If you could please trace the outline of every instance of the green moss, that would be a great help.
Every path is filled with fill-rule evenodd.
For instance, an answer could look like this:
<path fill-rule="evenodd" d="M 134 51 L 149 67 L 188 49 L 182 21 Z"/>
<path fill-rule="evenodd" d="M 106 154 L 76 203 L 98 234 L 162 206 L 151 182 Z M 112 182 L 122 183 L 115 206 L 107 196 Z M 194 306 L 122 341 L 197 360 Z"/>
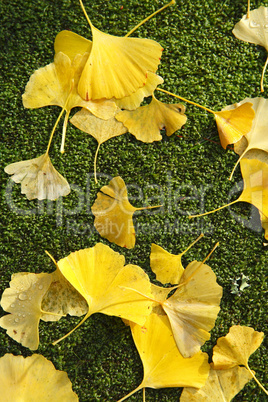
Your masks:
<path fill-rule="evenodd" d="M 263 246 L 263 232 L 257 217 L 252 220 L 250 229 L 242 222 L 254 212 L 247 204 L 234 205 L 231 210 L 241 217 L 238 223 L 227 209 L 203 218 L 188 220 L 187 212 L 198 212 L 203 195 L 204 211 L 227 203 L 229 193 L 242 178 L 237 168 L 233 182 L 227 180 L 237 157 L 231 150 L 221 149 L 213 116 L 187 104 L 187 124 L 179 132 L 168 139 L 164 134 L 161 142 L 146 144 L 139 142 L 129 134 L 111 139 L 100 147 L 97 169 L 105 175 L 96 186 L 93 179 L 93 160 L 97 144 L 95 140 L 69 124 L 67 132 L 66 153 L 60 156 L 60 127 L 52 144 L 51 157 L 54 164 L 73 186 L 73 192 L 61 202 L 28 201 L 20 193 L 20 186 L 10 182 L 3 170 L 4 166 L 15 161 L 36 157 L 45 151 L 50 132 L 59 112 L 59 108 L 51 107 L 34 110 L 25 110 L 22 105 L 21 96 L 32 71 L 53 61 L 53 41 L 59 30 L 68 29 L 89 38 L 91 34 L 77 0 L 52 1 L 42 0 L 20 2 L 12 0 L 1 3 L 2 87 L 0 110 L 1 158 L 1 198 L 3 237 L 0 254 L 1 292 L 7 287 L 12 274 L 19 271 L 38 272 L 50 272 L 55 269 L 44 251 L 48 250 L 58 260 L 72 251 L 92 246 L 99 241 L 109 244 L 94 229 L 90 208 L 100 187 L 108 183 L 110 177 L 121 175 L 129 188 L 130 201 L 136 206 L 164 202 L 162 209 L 151 214 L 138 213 L 133 217 L 137 228 L 137 244 L 133 250 L 123 250 L 112 244 L 113 249 L 124 254 L 128 263 L 139 264 L 154 279 L 149 267 L 149 254 L 152 241 L 174 253 L 182 252 L 203 230 L 205 237 L 182 258 L 185 265 L 194 259 L 202 260 L 217 241 L 221 243 L 208 262 L 215 272 L 224 291 L 220 313 L 210 341 L 203 348 L 210 353 L 217 338 L 226 334 L 232 324 L 250 325 L 259 331 L 265 331 L 267 308 L 267 250 Z M 164 88 L 216 110 L 247 97 L 260 96 L 259 85 L 262 67 L 266 58 L 265 51 L 257 46 L 239 41 L 232 35 L 232 29 L 246 11 L 246 1 L 232 1 L 216 2 L 212 0 L 183 1 L 177 0 L 177 5 L 157 16 L 138 30 L 136 35 L 157 40 L 165 48 L 159 72 L 165 80 Z M 115 401 L 136 387 L 142 379 L 142 367 L 128 328 L 119 319 L 96 314 L 67 339 L 53 347 L 51 342 L 66 333 L 79 322 L 78 318 L 63 318 L 57 323 L 41 323 L 39 352 L 51 360 L 57 368 L 67 371 L 81 402 L 96 401 Z M 84 3 L 95 27 L 115 35 L 123 35 L 147 15 L 163 5 L 164 1 L 141 1 L 129 0 L 111 1 L 96 0 Z M 0 329 L 0 357 L 7 352 L 26 356 L 32 353 L 14 341 Z M 250 359 L 250 367 L 255 370 L 260 381 L 264 382 L 267 348 L 263 345 Z M 146 390 L 146 401 L 178 401 L 179 389 Z M 264 401 L 264 393 L 252 382 L 234 400 L 239 401 Z M 248 276 L 249 285 L 240 296 L 231 293 L 232 282 L 243 274 Z M 159 92 L 156 98 L 170 102 L 176 101 Z M 141 400 L 142 396 L 138 394 L 128 400 Z M 260 6 L 259 2 L 252 1 L 252 8 Z"/>

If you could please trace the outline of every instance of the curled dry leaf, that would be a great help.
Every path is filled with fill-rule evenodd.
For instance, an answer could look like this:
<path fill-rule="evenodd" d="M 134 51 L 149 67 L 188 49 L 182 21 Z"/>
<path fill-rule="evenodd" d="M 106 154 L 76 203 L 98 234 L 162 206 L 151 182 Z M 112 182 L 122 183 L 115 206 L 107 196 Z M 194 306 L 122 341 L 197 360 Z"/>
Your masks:
<path fill-rule="evenodd" d="M 127 189 L 122 178 L 118 176 L 111 180 L 108 186 L 103 186 L 98 194 L 96 199 L 92 207 L 92 212 L 95 217 L 94 225 L 101 236 L 118 245 L 129 249 L 134 247 L 135 243 L 135 231 L 132 218 L 135 211 L 146 209 L 160 207 L 158 206 L 152 207 L 136 208 L 131 205 L 128 200 Z"/>
<path fill-rule="evenodd" d="M 67 196 L 70 192 L 70 186 L 66 180 L 53 166 L 47 152 L 46 153 L 37 158 L 13 163 L 5 167 L 5 171 L 7 174 L 14 175 L 10 178 L 17 183 L 21 183 L 21 193 L 26 195 L 29 200 L 36 199 L 42 200 L 44 199 L 55 200 L 61 196 Z"/>
<path fill-rule="evenodd" d="M 39 340 L 39 332 L 38 328 L 40 319 L 43 312 L 41 308 L 42 300 L 50 285 L 52 278 L 50 274 L 43 273 L 39 274 L 29 273 L 20 273 L 12 275 L 12 276 L 9 288 L 5 289 L 2 295 L 1 302 L 2 308 L 7 312 L 11 313 L 0 318 L 0 326 L 7 330 L 7 334 L 12 338 L 24 346 L 34 350 L 38 348 Z"/>
<path fill-rule="evenodd" d="M 58 262 L 58 266 L 61 272 L 76 290 L 84 297 L 88 304 L 88 312 L 80 324 L 75 329 L 79 326 L 91 315 L 98 312 L 108 315 L 114 315 L 143 325 L 144 322 L 151 310 L 151 302 L 144 297 L 132 290 L 127 290 L 127 288 L 132 288 L 137 291 L 144 293 L 147 297 L 151 296 L 151 288 L 149 278 L 140 267 L 133 265 L 128 265 L 124 266 L 125 260 L 123 256 L 115 252 L 109 247 L 98 242 L 94 247 L 77 251 L 62 259 Z M 73 329 L 68 335 L 74 331 Z"/>
<path fill-rule="evenodd" d="M 190 387 L 184 389 L 181 395 L 180 402 L 230 402 L 243 388 L 252 378 L 251 374 L 243 367 L 232 367 L 234 368 L 223 370 L 215 370 L 212 368 L 210 368 L 209 376 L 204 386 L 199 389 L 194 388 Z"/>
<path fill-rule="evenodd" d="M 68 402 L 78 402 L 78 396 L 72 390 L 72 385 L 68 377 L 66 372 L 56 370 L 53 364 L 44 357 L 37 354 L 24 358 L 23 356 L 15 356 L 11 354 L 5 354 L 0 360 L 0 383 L 1 395 L 0 400 L 14 402 L 19 401 L 36 402 L 34 401 L 47 402 L 57 402 L 61 401 Z"/>
<path fill-rule="evenodd" d="M 144 325 L 140 326 L 134 323 L 130 323 L 133 338 L 143 364 L 144 376 L 140 385 L 126 396 L 117 402 L 121 402 L 141 389 L 146 387 L 158 389 L 158 388 L 190 386 L 199 388 L 204 385 L 208 375 L 209 369 L 208 358 L 207 354 L 200 351 L 192 357 L 187 359 L 183 358 L 177 348 L 173 338 L 169 322 L 167 316 L 152 313 L 148 317 Z"/>
<path fill-rule="evenodd" d="M 187 118 L 184 114 L 185 108 L 182 104 L 165 104 L 159 101 L 152 95 L 152 102 L 148 105 L 139 107 L 139 108 L 133 111 L 129 111 L 125 110 L 120 112 L 115 116 L 117 120 L 122 122 L 127 127 L 129 132 L 135 136 L 139 140 L 143 142 L 150 143 L 154 141 L 158 141 L 162 139 L 160 131 L 165 128 L 167 136 L 171 136 L 176 131 L 182 127 L 186 122 Z"/>
<path fill-rule="evenodd" d="M 246 15 L 244 15 L 240 21 L 236 24 L 232 32 L 239 39 L 243 41 L 253 43 L 264 47 L 268 53 L 268 43 L 267 20 L 268 8 L 262 6 L 257 9 L 252 10 Z M 263 81 L 265 70 L 267 66 L 268 60 L 268 56 L 263 69 L 261 80 L 261 91 L 264 92 L 263 85 Z"/>

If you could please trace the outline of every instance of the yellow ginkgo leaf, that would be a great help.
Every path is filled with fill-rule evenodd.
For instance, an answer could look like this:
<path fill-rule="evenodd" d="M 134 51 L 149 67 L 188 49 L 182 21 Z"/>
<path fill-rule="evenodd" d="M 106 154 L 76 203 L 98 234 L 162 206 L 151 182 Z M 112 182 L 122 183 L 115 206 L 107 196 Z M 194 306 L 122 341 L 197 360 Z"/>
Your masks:
<path fill-rule="evenodd" d="M 162 84 L 164 81 L 161 77 L 156 74 L 149 72 L 144 86 L 140 88 L 134 93 L 131 95 L 121 99 L 115 100 L 115 102 L 120 109 L 134 110 L 138 108 L 145 97 L 151 96 L 158 85 Z"/>
<path fill-rule="evenodd" d="M 83 99 L 88 100 L 102 99 L 104 98 L 109 99 L 113 98 L 120 99 L 130 95 L 137 91 L 141 87 L 145 85 L 148 72 L 156 72 L 161 56 L 163 50 L 160 44 L 155 41 L 148 39 L 121 37 L 113 36 L 102 32 L 96 28 L 90 22 L 93 37 L 92 48 L 89 56 L 82 73 L 78 86 L 78 91 Z"/>
<path fill-rule="evenodd" d="M 72 390 L 72 385 L 68 377 L 66 372 L 56 370 L 53 364 L 43 356 L 36 354 L 25 358 L 22 356 L 15 356 L 11 354 L 5 354 L 0 360 L 0 386 L 1 392 L 0 401 L 4 402 L 8 401 L 17 402 L 22 401 L 33 402 L 37 401 L 44 402 L 57 402 L 61 401 L 68 402 L 78 402 L 78 396 Z"/>
<path fill-rule="evenodd" d="M 140 267 L 133 265 L 128 265 L 124 266 L 125 260 L 123 256 L 115 252 L 109 247 L 101 243 L 97 243 L 94 247 L 77 251 L 58 261 L 58 266 L 61 272 L 64 276 L 79 293 L 84 297 L 88 304 L 88 310 L 86 315 L 80 323 L 75 329 L 83 323 L 88 317 L 97 312 L 109 315 L 113 315 L 138 323 L 142 326 L 151 310 L 152 302 L 148 300 L 136 292 L 140 292 L 150 296 L 151 294 L 151 288 L 149 279 L 147 275 Z M 126 288 L 132 288 L 137 291 L 129 290 Z M 73 329 L 68 335 L 75 330 Z M 59 340 L 64 339 L 67 335 Z"/>
<path fill-rule="evenodd" d="M 245 135 L 251 130 L 252 124 L 255 114 L 254 110 L 252 108 L 252 103 L 248 102 L 240 105 L 227 111 L 225 107 L 221 112 L 214 112 L 214 114 L 217 126 L 222 147 L 226 149 L 227 145 L 236 143 Z"/>
<path fill-rule="evenodd" d="M 262 342 L 264 337 L 264 333 L 256 331 L 253 328 L 245 326 L 235 325 L 230 328 L 228 334 L 224 337 L 219 338 L 216 345 L 213 349 L 213 361 L 215 369 L 225 369 L 234 367 L 240 365 L 242 365 L 248 368 L 248 360 L 251 354 L 252 354 L 258 349 Z"/>
<path fill-rule="evenodd" d="M 70 121 L 78 128 L 83 131 L 93 136 L 97 140 L 98 144 L 94 160 L 94 172 L 95 182 L 97 183 L 96 165 L 98 152 L 101 144 L 109 139 L 123 134 L 127 132 L 127 128 L 120 122 L 119 122 L 113 117 L 108 120 L 104 120 L 96 117 L 86 109 L 82 109 L 74 115 Z"/>
<path fill-rule="evenodd" d="M 135 136 L 139 140 L 143 142 L 150 143 L 154 141 L 158 141 L 162 139 L 160 132 L 164 127 L 166 131 L 166 135 L 170 136 L 179 129 L 186 123 L 187 118 L 184 114 L 185 108 L 182 104 L 165 104 L 159 101 L 152 95 L 152 102 L 148 105 L 139 107 L 139 108 L 133 111 L 122 111 L 116 114 L 116 119 L 121 122 L 127 127 L 129 132 Z"/>
<path fill-rule="evenodd" d="M 56 36 L 54 44 L 55 54 L 61 52 L 65 54 L 69 57 L 72 62 L 78 54 L 82 55 L 86 53 L 90 54 L 92 46 L 92 42 L 89 40 L 71 31 L 63 30 Z"/>
<path fill-rule="evenodd" d="M 200 351 L 192 357 L 187 359 L 183 358 L 177 348 L 173 338 L 169 322 L 167 316 L 162 316 L 152 313 L 147 319 L 144 325 L 140 326 L 134 323 L 130 323 L 133 338 L 143 364 L 144 376 L 140 385 L 133 391 L 117 402 L 121 402 L 143 388 L 149 387 L 150 388 L 182 387 L 184 386 L 200 388 L 205 384 L 209 371 L 208 357 L 207 354 Z"/>
<path fill-rule="evenodd" d="M 255 98 L 247 98 L 236 104 L 227 106 L 224 110 L 228 111 L 235 110 L 246 104 L 251 103 L 255 114 L 252 124 L 251 129 L 243 134 L 242 138 L 234 144 L 234 149 L 240 156 L 233 169 L 230 180 L 236 167 L 242 158 L 250 151 L 254 149 L 264 151 L 268 154 L 268 142 L 266 134 L 266 128 L 268 124 L 268 100 L 260 97 Z"/>
<path fill-rule="evenodd" d="M 216 283 L 216 276 L 210 267 L 202 262 L 193 261 L 187 266 L 182 275 L 177 289 L 171 297 L 160 303 L 162 307 L 168 316 L 177 346 L 183 356 L 188 357 L 192 356 L 200 350 L 200 348 L 210 337 L 209 331 L 213 328 L 220 308 L 219 306 L 222 295 L 222 287 Z"/>
<path fill-rule="evenodd" d="M 262 227 L 265 231 L 265 232 L 264 236 L 267 241 L 268 239 L 268 216 L 266 216 L 259 211 L 260 215 L 260 216 Z"/>
<path fill-rule="evenodd" d="M 118 176 L 111 180 L 108 186 L 103 186 L 98 194 L 96 199 L 91 209 L 93 214 L 95 217 L 94 225 L 101 236 L 118 245 L 129 249 L 134 247 L 135 243 L 135 231 L 132 218 L 135 211 L 146 209 L 159 207 L 160 206 L 150 207 L 136 208 L 131 205 L 128 200 L 127 189 L 122 178 Z"/>
<path fill-rule="evenodd" d="M 198 217 L 210 214 L 239 202 L 246 202 L 251 204 L 255 206 L 264 217 L 268 217 L 268 164 L 258 159 L 251 159 L 250 153 L 248 158 L 248 155 L 240 161 L 241 171 L 244 183 L 244 188 L 239 198 L 229 203 L 214 210 L 201 214 L 197 215 L 189 216 L 189 218 Z"/>
<path fill-rule="evenodd" d="M 253 43 L 264 47 L 268 53 L 268 40 L 267 23 L 267 19 L 268 7 L 260 6 L 258 9 L 252 10 L 246 15 L 244 15 L 240 21 L 236 24 L 232 32 L 239 39 L 243 41 Z M 268 55 L 263 69 L 261 80 L 261 91 L 264 92 L 263 85 L 263 81 L 265 70 L 267 66 L 268 60 Z"/>
<path fill-rule="evenodd" d="M 39 274 L 29 273 L 20 273 L 12 275 L 12 276 L 9 288 L 5 289 L 2 295 L 1 304 L 2 308 L 7 312 L 11 313 L 0 318 L 0 326 L 7 330 L 7 334 L 12 338 L 24 346 L 34 350 L 38 348 L 39 340 L 39 333 L 38 329 L 39 323 L 42 313 L 44 313 L 41 308 L 42 300 L 50 285 L 52 278 L 50 274 L 43 273 Z"/>
<path fill-rule="evenodd" d="M 197 238 L 188 248 L 181 253 L 177 255 L 172 254 L 168 252 L 161 247 L 155 244 L 151 244 L 150 265 L 152 270 L 156 275 L 156 279 L 163 284 L 167 284 L 169 283 L 174 284 L 178 284 L 182 275 L 184 271 L 184 267 L 182 265 L 181 259 L 184 254 L 203 236 L 203 234 Z"/>
<path fill-rule="evenodd" d="M 213 349 L 213 354 L 212 358 L 213 362 L 213 367 L 216 369 L 226 369 L 241 365 L 245 366 L 257 383 L 268 396 L 268 393 L 255 376 L 254 372 L 249 368 L 248 361 L 249 357 L 258 349 L 262 342 L 264 337 L 264 333 L 256 331 L 253 328 L 245 326 L 235 325 L 229 329 L 229 333 L 224 337 L 219 338 L 216 345 Z"/>
<path fill-rule="evenodd" d="M 53 272 L 51 274 L 51 283 L 42 301 L 41 307 L 43 312 L 44 311 L 49 313 L 42 313 L 41 318 L 44 321 L 58 321 L 61 317 L 68 314 L 72 316 L 81 316 L 87 313 L 88 309 L 88 306 L 86 301 L 81 295 L 66 279 L 62 274 L 58 268 Z"/>
<path fill-rule="evenodd" d="M 239 393 L 243 388 L 252 378 L 251 374 L 243 367 L 235 367 L 225 370 L 215 370 L 211 367 L 208 378 L 205 384 L 202 388 L 198 389 L 190 387 L 188 388 L 184 388 L 180 398 L 180 402 L 229 402 L 233 399 L 235 395 Z"/>
<path fill-rule="evenodd" d="M 110 100 L 103 100 L 94 102 L 85 100 L 81 98 L 77 91 L 77 85 L 79 80 L 88 55 L 87 53 L 82 55 L 78 54 L 71 60 L 66 54 L 59 52 L 55 54 L 54 62 L 46 66 L 35 71 L 26 86 L 25 92 L 22 97 L 24 107 L 29 108 L 38 108 L 50 105 L 56 105 L 62 107 L 66 112 L 63 128 L 62 139 L 61 152 L 64 152 L 64 144 L 68 119 L 71 109 L 75 107 L 83 107 L 90 111 L 98 117 L 107 119 L 113 117 L 118 108 L 115 103 Z"/>
<path fill-rule="evenodd" d="M 70 186 L 66 180 L 53 166 L 49 157 L 48 152 L 37 158 L 13 163 L 5 167 L 5 173 L 12 175 L 11 179 L 16 183 L 21 183 L 21 193 L 26 195 L 29 200 L 36 199 L 42 200 L 44 199 L 55 200 L 61 196 L 67 196 L 70 192 Z"/>

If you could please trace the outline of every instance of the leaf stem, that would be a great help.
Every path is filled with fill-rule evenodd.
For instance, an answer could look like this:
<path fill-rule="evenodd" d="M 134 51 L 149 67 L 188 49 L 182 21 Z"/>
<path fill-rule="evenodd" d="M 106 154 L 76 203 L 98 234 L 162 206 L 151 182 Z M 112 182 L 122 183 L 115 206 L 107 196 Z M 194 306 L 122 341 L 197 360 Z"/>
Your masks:
<path fill-rule="evenodd" d="M 158 205 L 154 206 L 149 206 L 145 207 L 135 208 L 136 211 L 143 210 L 151 209 L 158 208 L 162 207 L 164 205 Z"/>
<path fill-rule="evenodd" d="M 156 90 L 160 91 L 167 94 L 177 98 L 181 100 L 186 102 L 203 109 L 210 113 L 214 114 L 216 113 L 212 110 L 203 106 L 192 101 L 187 100 L 187 99 L 180 96 L 172 93 L 168 91 L 161 88 L 156 88 Z"/>
<path fill-rule="evenodd" d="M 80 323 L 76 326 L 69 332 L 65 335 L 59 339 L 53 342 L 52 345 L 54 346 L 61 341 L 67 337 L 79 327 L 82 325 L 91 314 L 92 313 L 89 313 L 85 315 L 85 316 Z"/>
<path fill-rule="evenodd" d="M 98 183 L 96 171 L 98 169 L 96 168 L 97 162 L 97 157 L 101 143 L 98 143 L 98 144 L 95 155 L 94 160 L 94 177 L 96 185 Z"/>
<path fill-rule="evenodd" d="M 143 20 L 131 30 L 124 36 L 127 37 L 129 36 L 142 25 L 157 14 L 162 11 L 166 8 L 176 3 L 176 1 L 174 0 L 172 0 L 167 4 L 150 15 Z"/>
<path fill-rule="evenodd" d="M 92 24 L 90 20 L 83 4 L 82 0 L 79 0 L 80 5 L 85 16 L 87 21 L 89 24 L 92 29 Z"/>
<path fill-rule="evenodd" d="M 268 63 L 268 55 L 266 59 L 266 61 L 262 72 L 261 81 L 261 85 L 260 83 L 261 87 L 261 92 L 264 92 L 263 83 L 265 71 Z"/>
<path fill-rule="evenodd" d="M 250 17 L 250 0 L 248 0 L 248 4 L 247 13 L 247 19 L 251 18 Z"/>
<path fill-rule="evenodd" d="M 60 151 L 62 153 L 64 153 L 64 148 L 66 135 L 66 131 L 68 122 L 69 114 L 70 114 L 70 110 L 67 110 L 65 115 L 63 127 L 62 134 L 62 139 Z"/>
<path fill-rule="evenodd" d="M 264 387 L 259 381 L 256 377 L 252 370 L 250 369 L 248 365 L 246 365 L 246 367 L 251 374 L 254 379 L 259 386 L 266 394 L 267 396 L 268 394 L 268 392 Z"/>
<path fill-rule="evenodd" d="M 46 153 L 48 154 L 51 144 L 54 133 L 59 122 L 65 110 L 64 107 L 63 107 L 55 123 L 51 133 L 47 148 Z"/>
<path fill-rule="evenodd" d="M 211 211 L 206 212 L 202 214 L 192 215 L 188 216 L 189 219 L 193 218 L 198 217 L 204 216 L 215 212 L 224 208 L 230 206 L 235 203 L 239 201 L 239 199 L 236 200 L 231 202 L 225 205 Z"/>
<path fill-rule="evenodd" d="M 135 393 L 141 389 L 141 383 L 138 387 L 129 393 L 124 397 L 117 401 L 117 402 L 121 402 L 125 400 Z"/>

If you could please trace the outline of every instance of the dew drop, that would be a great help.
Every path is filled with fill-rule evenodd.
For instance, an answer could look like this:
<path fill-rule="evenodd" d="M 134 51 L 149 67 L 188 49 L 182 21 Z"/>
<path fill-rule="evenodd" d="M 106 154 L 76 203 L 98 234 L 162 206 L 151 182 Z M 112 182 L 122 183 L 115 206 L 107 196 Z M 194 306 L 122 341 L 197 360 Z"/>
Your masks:
<path fill-rule="evenodd" d="M 13 303 L 9 306 L 12 308 L 16 307 L 15 306 L 15 304 Z"/>
<path fill-rule="evenodd" d="M 29 300 L 32 300 L 32 297 L 30 295 Z"/>
<path fill-rule="evenodd" d="M 15 320 L 15 323 L 18 323 L 20 321 L 19 318 L 15 318 L 14 322 Z"/>
<path fill-rule="evenodd" d="M 19 295 L 19 299 L 23 301 L 27 299 L 27 294 L 25 293 L 20 293 Z"/>
<path fill-rule="evenodd" d="M 39 287 L 39 290 L 41 290 L 43 289 L 43 285 L 39 285 L 38 289 Z"/>
<path fill-rule="evenodd" d="M 260 24 L 253 20 L 251 20 L 249 24 L 250 28 L 256 28 L 260 27 Z"/>
<path fill-rule="evenodd" d="M 25 318 L 27 316 L 24 314 L 22 314 L 22 317 Z"/>

